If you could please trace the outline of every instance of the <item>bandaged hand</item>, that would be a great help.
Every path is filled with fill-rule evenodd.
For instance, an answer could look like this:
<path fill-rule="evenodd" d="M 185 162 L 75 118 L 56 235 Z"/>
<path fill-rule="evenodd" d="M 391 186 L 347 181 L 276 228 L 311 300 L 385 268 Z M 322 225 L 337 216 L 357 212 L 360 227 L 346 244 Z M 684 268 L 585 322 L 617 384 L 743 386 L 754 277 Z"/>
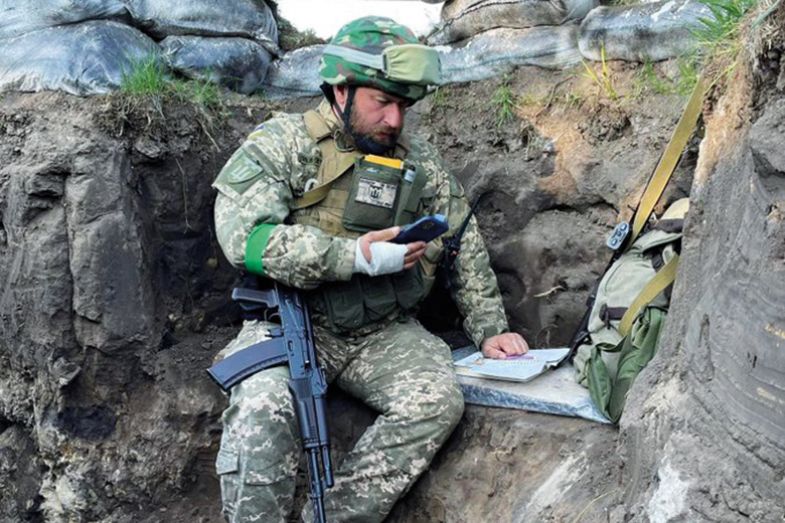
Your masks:
<path fill-rule="evenodd" d="M 389 242 L 401 232 L 398 226 L 376 231 L 372 231 L 361 236 L 356 242 L 353 272 L 374 276 L 392 273 L 411 268 L 424 253 L 426 244 L 420 241 L 403 245 Z"/>

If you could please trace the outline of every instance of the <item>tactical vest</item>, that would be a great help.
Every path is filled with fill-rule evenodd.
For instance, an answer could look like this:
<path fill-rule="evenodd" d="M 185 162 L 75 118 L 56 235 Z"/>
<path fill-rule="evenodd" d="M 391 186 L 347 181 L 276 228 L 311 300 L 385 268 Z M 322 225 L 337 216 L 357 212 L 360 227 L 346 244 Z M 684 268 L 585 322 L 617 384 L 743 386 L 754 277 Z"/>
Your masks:
<path fill-rule="evenodd" d="M 368 231 L 412 223 L 423 210 L 424 188 L 427 176 L 426 172 L 418 172 L 416 164 L 389 158 L 367 157 L 353 149 L 342 148 L 340 135 L 336 136 L 318 112 L 309 110 L 303 117 L 308 134 L 318 145 L 321 157 L 315 186 L 293 202 L 289 219 L 292 223 L 313 226 L 333 236 L 356 238 Z M 382 321 L 413 310 L 430 290 L 436 265 L 424 257 L 416 267 L 393 274 L 372 277 L 356 273 L 348 282 L 329 282 L 307 293 L 309 305 L 317 320 L 338 334 L 357 334 L 374 330 Z M 394 154 L 399 157 L 405 157 L 407 152 L 400 144 Z"/>

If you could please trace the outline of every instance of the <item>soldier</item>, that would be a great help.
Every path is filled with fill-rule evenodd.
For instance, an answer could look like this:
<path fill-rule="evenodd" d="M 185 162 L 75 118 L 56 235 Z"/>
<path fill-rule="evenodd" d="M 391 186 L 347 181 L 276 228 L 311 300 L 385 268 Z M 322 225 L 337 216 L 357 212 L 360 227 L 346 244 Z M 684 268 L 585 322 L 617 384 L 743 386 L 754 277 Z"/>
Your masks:
<path fill-rule="evenodd" d="M 411 30 L 387 18 L 365 17 L 346 24 L 324 50 L 320 70 L 325 98 L 317 109 L 303 114 L 278 114 L 257 128 L 234 154 L 216 179 L 215 221 L 218 240 L 228 260 L 236 266 L 302 290 L 312 312 L 318 355 L 329 380 L 381 413 L 335 471 L 335 486 L 324 496 L 328 521 L 381 521 L 425 469 L 462 416 L 464 402 L 453 371 L 449 346 L 422 327 L 413 316 L 418 304 L 431 289 L 439 260 L 444 255 L 441 240 L 400 245 L 390 242 L 404 225 L 419 217 L 438 213 L 446 216 L 453 234 L 469 211 L 462 187 L 445 169 L 435 149 L 424 140 L 402 134 L 406 108 L 426 95 L 428 85 L 438 83 L 438 53 L 419 43 Z M 283 521 L 291 511 L 299 456 L 298 429 L 288 388 L 288 367 L 273 367 L 256 374 L 232 388 L 230 404 L 223 415 L 223 433 L 216 465 L 220 477 L 224 513 L 229 521 Z M 488 357 L 525 353 L 528 345 L 519 334 L 509 332 L 496 280 L 476 223 L 472 217 L 464 234 L 451 285 L 452 296 L 465 318 L 465 331 Z M 269 323 L 247 320 L 237 338 L 223 351 L 225 355 L 267 338 Z"/>

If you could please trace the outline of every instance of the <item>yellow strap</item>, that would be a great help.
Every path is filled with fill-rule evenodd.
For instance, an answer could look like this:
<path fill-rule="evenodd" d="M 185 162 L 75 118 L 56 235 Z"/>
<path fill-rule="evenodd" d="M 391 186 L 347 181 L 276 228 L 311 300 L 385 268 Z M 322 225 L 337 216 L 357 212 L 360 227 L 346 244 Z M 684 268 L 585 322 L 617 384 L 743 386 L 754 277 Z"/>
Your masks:
<path fill-rule="evenodd" d="M 631 235 L 626 246 L 631 246 L 637 238 L 648 220 L 669 181 L 685 147 L 697 123 L 698 118 L 701 112 L 703 99 L 707 86 L 705 80 L 701 76 L 697 82 L 683 113 L 665 150 L 641 198 L 639 206 L 635 214 Z"/>
<path fill-rule="evenodd" d="M 629 334 L 632 324 L 640 312 L 653 300 L 670 285 L 675 281 L 679 259 L 679 255 L 674 255 L 646 285 L 628 308 L 621 320 L 618 329 L 622 336 L 626 336 Z"/>

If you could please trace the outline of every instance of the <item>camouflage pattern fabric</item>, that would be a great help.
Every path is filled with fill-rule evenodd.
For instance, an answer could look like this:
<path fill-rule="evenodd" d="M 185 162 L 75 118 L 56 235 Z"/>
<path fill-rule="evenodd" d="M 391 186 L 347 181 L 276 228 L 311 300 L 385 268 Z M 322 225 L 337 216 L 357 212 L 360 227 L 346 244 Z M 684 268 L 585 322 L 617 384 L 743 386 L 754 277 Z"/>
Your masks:
<path fill-rule="evenodd" d="M 354 239 L 329 235 L 312 226 L 285 224 L 290 214 L 289 205 L 295 197 L 302 195 L 307 181 L 317 176 L 319 151 L 317 144 L 308 136 L 301 115 L 278 114 L 258 128 L 228 161 L 213 185 L 219 191 L 215 205 L 216 235 L 226 257 L 235 266 L 243 269 L 247 237 L 260 223 L 279 224 L 272 233 L 263 256 L 266 275 L 285 284 L 302 289 L 313 289 L 324 282 L 347 281 L 351 278 L 354 259 Z M 454 276 L 453 297 L 461 313 L 465 317 L 464 330 L 478 347 L 485 338 L 509 330 L 495 275 L 491 269 L 489 257 L 475 219 L 471 218 L 463 237 L 461 254 L 457 260 Z M 429 177 L 423 192 L 434 196 L 423 214 L 444 214 L 451 228 L 445 236 L 455 234 L 470 208 L 460 185 L 445 169 L 438 153 L 433 146 L 416 136 L 408 136 L 407 141 L 410 148 L 408 159 Z M 426 255 L 431 263 L 443 256 L 441 238 L 430 243 Z M 327 102 L 322 102 L 319 111 L 333 127 L 340 125 Z M 380 328 L 396 318 L 399 314 L 393 314 L 373 328 Z"/>
<path fill-rule="evenodd" d="M 374 424 L 369 427 L 335 472 L 336 485 L 325 496 L 326 516 L 329 521 L 364 522 L 382 521 L 399 498 L 425 469 L 458 422 L 463 412 L 463 398 L 452 368 L 449 347 L 414 320 L 396 322 L 366 337 L 348 339 L 335 336 L 320 327 L 315 329 L 317 354 L 329 380 L 381 413 Z M 257 373 L 232 389 L 229 407 L 223 415 L 224 430 L 217 465 L 220 476 L 225 515 L 230 522 L 283 521 L 292 509 L 295 476 L 301 451 L 295 414 L 287 387 L 288 371 L 287 367 L 276 367 Z M 269 324 L 248 321 L 238 337 L 225 351 L 227 355 L 256 340 L 265 338 Z M 312 521 L 311 507 L 306 507 L 302 520 Z"/>
<path fill-rule="evenodd" d="M 370 16 L 358 19 L 343 26 L 331 41 L 332 44 L 362 51 L 372 54 L 379 54 L 387 46 L 403 44 L 418 44 L 418 39 L 408 28 L 388 18 Z M 355 63 L 339 57 L 326 54 L 322 56 L 320 67 L 320 77 L 327 83 L 331 85 L 353 84 L 374 87 L 410 100 L 419 100 L 427 94 L 427 86 L 394 82 L 386 78 L 383 72 L 373 68 Z"/>

